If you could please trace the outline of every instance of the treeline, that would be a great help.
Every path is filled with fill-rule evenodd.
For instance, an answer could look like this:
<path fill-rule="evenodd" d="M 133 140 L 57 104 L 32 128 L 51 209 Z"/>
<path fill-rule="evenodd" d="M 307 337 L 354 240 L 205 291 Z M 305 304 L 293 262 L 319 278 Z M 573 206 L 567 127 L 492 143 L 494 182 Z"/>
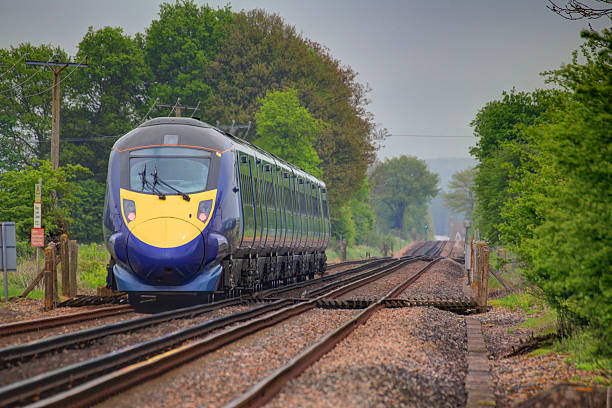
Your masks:
<path fill-rule="evenodd" d="M 478 160 L 475 188 L 478 200 L 475 212 L 476 225 L 487 240 L 494 244 L 507 245 L 519 256 L 527 278 L 568 323 L 585 329 L 581 335 L 583 357 L 592 361 L 609 372 L 612 368 L 612 78 L 612 30 L 606 29 L 601 32 L 583 30 L 581 34 L 585 41 L 579 53 L 575 53 L 571 62 L 554 71 L 546 73 L 548 81 L 558 86 L 553 90 L 539 90 L 532 92 L 511 91 L 503 93 L 502 98 L 487 104 L 480 110 L 472 123 L 479 140 L 471 152 Z"/>
<path fill-rule="evenodd" d="M 84 63 L 87 55 L 89 67 L 84 69 L 67 68 L 62 74 L 62 97 L 60 166 L 79 165 L 90 171 L 73 171 L 72 193 L 80 205 L 67 209 L 70 200 L 58 204 L 66 210 L 62 223 L 51 223 L 49 233 L 59 233 L 65 227 L 83 241 L 101 241 L 101 223 L 81 221 L 101 219 L 108 154 L 115 140 L 150 117 L 167 116 L 172 109 L 158 107 L 155 102 L 172 105 L 177 103 L 198 108 L 196 112 L 184 111 L 183 115 L 198 117 L 214 125 L 245 124 L 252 122 L 253 128 L 238 135 L 253 141 L 263 135 L 255 119 L 258 113 L 263 120 L 262 101 L 271 92 L 290 92 L 320 126 L 308 137 L 303 133 L 294 134 L 314 150 L 317 173 L 328 185 L 332 218 L 337 225 L 346 205 L 357 193 L 375 156 L 374 140 L 378 138 L 373 117 L 367 110 L 367 87 L 356 81 L 357 73 L 332 56 L 326 48 L 303 37 L 277 15 L 260 10 L 234 12 L 228 7 L 216 9 L 187 0 L 161 5 L 158 17 L 144 32 L 129 37 L 119 28 L 90 29 L 78 45 L 78 52 L 72 60 Z M 58 46 L 21 44 L 0 51 L 0 172 L 21 171 L 29 167 L 37 170 L 49 155 L 51 126 L 51 96 L 52 74 L 48 68 L 26 66 L 23 60 L 68 60 L 70 56 Z M 0 188 L 8 194 L 16 188 L 9 181 L 16 177 L 4 176 Z M 15 219 L 15 211 L 3 204 L 0 209 L 2 218 Z M 29 229 L 24 222 L 20 239 L 27 239 Z"/>

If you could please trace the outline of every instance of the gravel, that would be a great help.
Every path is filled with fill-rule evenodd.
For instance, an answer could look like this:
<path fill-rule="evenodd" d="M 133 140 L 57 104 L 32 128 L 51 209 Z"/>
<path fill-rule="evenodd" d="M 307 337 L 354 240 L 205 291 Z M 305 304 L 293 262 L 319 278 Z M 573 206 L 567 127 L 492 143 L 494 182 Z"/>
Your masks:
<path fill-rule="evenodd" d="M 200 358 L 187 365 L 138 386 L 104 402 L 99 406 L 112 408 L 121 407 L 216 407 L 225 405 L 245 392 L 251 387 L 288 361 L 304 349 L 320 339 L 323 335 L 339 326 L 358 312 L 350 310 L 332 310 L 315 309 L 247 337 Z"/>
<path fill-rule="evenodd" d="M 448 259 L 443 259 L 435 264 L 428 270 L 415 282 L 400 294 L 398 298 L 440 297 L 463 297 L 463 292 L 462 285 L 464 272 L 460 265 Z"/>
<path fill-rule="evenodd" d="M 411 263 L 388 275 L 373 282 L 342 295 L 337 299 L 377 299 L 387 294 L 392 289 L 399 284 L 403 282 L 428 263 L 424 261 L 417 261 Z"/>
<path fill-rule="evenodd" d="M 370 318 L 366 324 L 358 328 L 334 349 L 302 374 L 285 385 L 281 391 L 267 406 L 274 407 L 405 407 L 453 407 L 466 405 L 464 384 L 467 368 L 466 356 L 467 348 L 466 331 L 464 319 L 454 314 L 432 308 L 403 308 L 399 309 L 383 309 Z"/>
<path fill-rule="evenodd" d="M 103 308 L 103 305 L 88 306 L 77 308 L 66 307 L 58 308 L 48 311 L 44 311 L 44 300 L 40 299 L 22 298 L 12 299 L 7 303 L 0 303 L 0 324 L 3 324 L 12 322 L 43 318 L 52 317 L 76 313 L 89 310 Z M 117 305 L 108 305 L 110 307 Z"/>
<path fill-rule="evenodd" d="M 174 320 L 128 333 L 109 336 L 94 341 L 84 348 L 74 349 L 65 349 L 59 353 L 43 356 L 12 367 L 0 370 L 0 386 L 2 386 L 58 368 L 86 360 L 115 351 L 121 348 L 166 334 L 221 316 L 249 309 L 254 306 L 233 306 L 209 312 L 191 319 L 180 319 Z"/>
<path fill-rule="evenodd" d="M 52 336 L 63 334 L 98 326 L 114 323 L 119 321 L 130 320 L 139 317 L 145 316 L 145 314 L 133 313 L 125 313 L 118 315 L 84 321 L 72 324 L 68 324 L 63 326 L 59 326 L 41 330 L 17 334 L 4 337 L 0 337 L 0 348 L 9 346 L 38 340 Z M 77 313 L 79 311 L 73 311 L 73 313 Z"/>

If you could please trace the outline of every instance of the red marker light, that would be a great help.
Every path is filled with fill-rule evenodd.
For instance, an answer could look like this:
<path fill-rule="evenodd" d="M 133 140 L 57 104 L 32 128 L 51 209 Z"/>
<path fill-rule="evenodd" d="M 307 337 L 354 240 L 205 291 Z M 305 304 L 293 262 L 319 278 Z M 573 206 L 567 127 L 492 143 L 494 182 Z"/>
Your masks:
<path fill-rule="evenodd" d="M 133 221 L 136 217 L 136 216 L 135 212 L 130 212 L 127 216 L 127 217 L 129 221 Z"/>
<path fill-rule="evenodd" d="M 207 219 L 207 214 L 206 214 L 202 212 L 200 214 L 199 212 L 198 218 L 201 222 L 205 222 Z"/>

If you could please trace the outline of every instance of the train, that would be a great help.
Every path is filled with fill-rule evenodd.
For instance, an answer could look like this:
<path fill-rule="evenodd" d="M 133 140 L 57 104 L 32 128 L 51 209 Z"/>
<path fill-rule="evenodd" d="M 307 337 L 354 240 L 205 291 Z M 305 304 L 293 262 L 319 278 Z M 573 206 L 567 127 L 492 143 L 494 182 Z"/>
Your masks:
<path fill-rule="evenodd" d="M 159 117 L 147 121 L 118 139 L 113 146 L 109 157 L 103 220 L 105 245 L 110 255 L 106 280 L 107 288 L 128 293 L 131 302 L 164 296 L 181 296 L 252 291 L 313 278 L 315 274 L 324 274 L 326 262 L 325 252 L 331 233 L 326 184 L 307 172 L 246 141 L 197 119 L 189 118 Z"/>

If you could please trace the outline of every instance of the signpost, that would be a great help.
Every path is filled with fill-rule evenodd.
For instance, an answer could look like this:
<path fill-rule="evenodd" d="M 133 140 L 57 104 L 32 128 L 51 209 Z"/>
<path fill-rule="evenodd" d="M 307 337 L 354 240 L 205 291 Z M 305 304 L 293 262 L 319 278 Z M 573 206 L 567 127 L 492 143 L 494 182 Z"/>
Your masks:
<path fill-rule="evenodd" d="M 42 202 L 41 198 L 42 194 L 42 178 L 39 178 L 38 182 L 35 186 L 34 213 L 34 227 L 31 231 L 31 246 L 36 248 L 36 265 L 37 277 L 40 273 L 40 248 L 44 246 L 44 231 L 41 220 L 42 218 Z"/>
<path fill-rule="evenodd" d="M 15 222 L 0 222 L 0 268 L 2 268 L 4 281 L 4 296 L 6 301 L 8 301 L 8 271 L 16 271 L 17 267 L 16 244 Z"/>

